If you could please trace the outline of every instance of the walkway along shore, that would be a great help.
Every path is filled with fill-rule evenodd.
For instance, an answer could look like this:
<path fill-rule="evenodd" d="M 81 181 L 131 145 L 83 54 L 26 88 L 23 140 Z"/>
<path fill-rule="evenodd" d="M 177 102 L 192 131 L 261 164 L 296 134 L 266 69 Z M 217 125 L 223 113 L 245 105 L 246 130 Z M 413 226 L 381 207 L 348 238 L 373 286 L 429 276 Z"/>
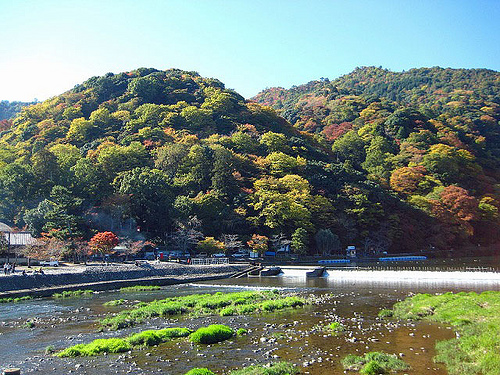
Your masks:
<path fill-rule="evenodd" d="M 94 265 L 85 266 L 65 267 L 44 270 L 44 274 L 34 273 L 23 275 L 19 272 L 11 275 L 0 277 L 0 298 L 13 297 L 19 297 L 29 295 L 36 297 L 49 296 L 66 290 L 89 289 L 98 291 L 116 289 L 127 286 L 138 285 L 168 285 L 227 278 L 250 267 L 246 264 L 205 265 L 199 266 L 170 263 L 146 263 L 139 266 L 128 264 Z"/>

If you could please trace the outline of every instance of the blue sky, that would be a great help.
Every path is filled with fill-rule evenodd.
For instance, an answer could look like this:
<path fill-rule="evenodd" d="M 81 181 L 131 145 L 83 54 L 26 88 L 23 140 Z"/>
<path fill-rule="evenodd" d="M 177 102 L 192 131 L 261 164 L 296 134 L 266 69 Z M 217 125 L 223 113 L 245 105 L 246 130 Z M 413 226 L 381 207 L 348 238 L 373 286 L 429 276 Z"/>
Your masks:
<path fill-rule="evenodd" d="M 487 68 L 500 71 L 500 0 L 392 0 L 298 1 L 220 0 L 178 1 L 162 0 L 0 0 L 1 27 L 0 32 L 0 100 L 42 100 L 61 93 L 92 76 L 131 70 L 140 67 L 152 67 L 160 69 L 177 68 L 197 71 L 203 76 L 217 78 L 246 97 L 251 97 L 266 87 L 298 85 L 322 77 L 334 78 L 350 72 L 357 66 L 380 66 L 396 71 L 419 67 Z"/>

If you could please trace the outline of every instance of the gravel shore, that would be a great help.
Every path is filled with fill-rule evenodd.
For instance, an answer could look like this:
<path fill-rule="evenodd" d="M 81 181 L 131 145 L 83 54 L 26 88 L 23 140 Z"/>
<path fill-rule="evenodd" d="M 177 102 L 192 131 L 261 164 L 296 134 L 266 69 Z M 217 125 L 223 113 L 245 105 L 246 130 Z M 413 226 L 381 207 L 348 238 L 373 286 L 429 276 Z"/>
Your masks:
<path fill-rule="evenodd" d="M 242 264 L 200 265 L 189 265 L 166 262 L 157 263 L 153 262 L 147 262 L 139 265 L 129 264 L 90 265 L 62 266 L 56 268 L 44 269 L 44 274 L 34 273 L 23 274 L 18 269 L 15 274 L 0 276 L 0 292 L 11 292 L 23 290 L 37 290 L 45 288 L 64 287 L 85 284 L 104 284 L 114 281 L 142 279 L 156 279 L 160 278 L 169 279 L 172 283 L 195 279 L 204 280 L 216 277 L 227 277 L 248 267 L 248 265 Z"/>

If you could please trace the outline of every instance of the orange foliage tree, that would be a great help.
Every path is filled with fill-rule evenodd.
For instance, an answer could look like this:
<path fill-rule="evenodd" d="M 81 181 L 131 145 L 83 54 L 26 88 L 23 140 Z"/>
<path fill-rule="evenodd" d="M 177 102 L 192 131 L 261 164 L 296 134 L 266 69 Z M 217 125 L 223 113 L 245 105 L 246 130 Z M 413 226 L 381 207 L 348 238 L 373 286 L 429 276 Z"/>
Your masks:
<path fill-rule="evenodd" d="M 119 238 L 112 232 L 106 231 L 104 232 L 100 232 L 93 236 L 89 242 L 90 254 L 91 255 L 99 253 L 103 256 L 110 253 L 113 248 L 119 244 Z"/>
<path fill-rule="evenodd" d="M 260 252 L 264 252 L 268 250 L 268 237 L 262 235 L 254 234 L 253 235 L 251 239 L 252 240 L 247 241 L 248 246 L 255 251 Z"/>

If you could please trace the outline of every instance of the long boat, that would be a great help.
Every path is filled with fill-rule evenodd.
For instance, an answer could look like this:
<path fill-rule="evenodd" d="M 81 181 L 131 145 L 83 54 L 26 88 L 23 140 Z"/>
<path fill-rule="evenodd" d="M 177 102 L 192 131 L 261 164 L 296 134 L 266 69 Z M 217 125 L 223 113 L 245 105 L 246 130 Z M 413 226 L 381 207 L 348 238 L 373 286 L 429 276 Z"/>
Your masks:
<path fill-rule="evenodd" d="M 327 259 L 325 260 L 319 260 L 318 263 L 321 264 L 328 264 L 345 263 L 349 263 L 352 261 L 349 259 Z"/>
<path fill-rule="evenodd" d="M 322 277 L 325 271 L 326 271 L 326 267 L 318 267 L 320 268 L 316 268 L 312 271 L 306 272 L 306 277 Z"/>
<path fill-rule="evenodd" d="M 425 256 L 393 256 L 389 257 L 381 257 L 377 259 L 380 261 L 412 261 L 425 260 L 428 258 Z"/>

